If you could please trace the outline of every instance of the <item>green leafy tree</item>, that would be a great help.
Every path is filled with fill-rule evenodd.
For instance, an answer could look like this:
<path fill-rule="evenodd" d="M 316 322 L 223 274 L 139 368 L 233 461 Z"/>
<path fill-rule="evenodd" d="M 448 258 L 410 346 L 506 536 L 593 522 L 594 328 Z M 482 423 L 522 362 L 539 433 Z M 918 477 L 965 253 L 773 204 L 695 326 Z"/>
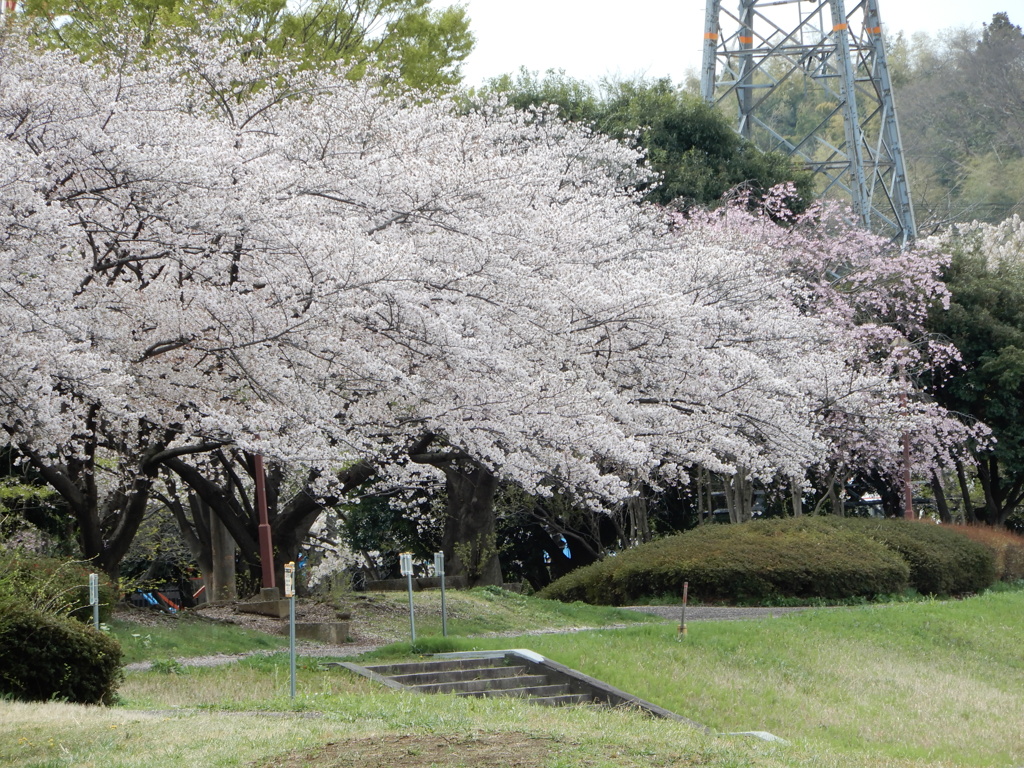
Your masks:
<path fill-rule="evenodd" d="M 26 463 L 16 449 L 10 446 L 0 449 L 0 540 L 11 538 L 32 542 L 33 548 L 45 550 L 48 554 L 69 555 L 74 551 L 74 532 L 71 526 L 67 506 L 56 492 L 50 488 L 36 470 Z"/>
<path fill-rule="evenodd" d="M 279 0 L 54 0 L 24 0 L 24 10 L 38 24 L 39 35 L 53 45 L 65 47 L 90 57 L 122 52 L 125 31 L 131 29 L 142 35 L 144 48 L 152 50 L 170 44 L 173 30 L 198 28 L 204 18 L 219 19 L 230 13 L 237 26 L 234 32 L 242 41 L 262 41 L 268 50 L 315 67 L 339 61 L 349 65 L 354 76 L 360 76 L 370 62 L 396 72 L 407 85 L 422 88 L 456 85 L 461 79 L 460 64 L 471 51 L 474 41 L 463 7 L 433 8 L 428 0 L 308 0 L 297 4 Z"/>
<path fill-rule="evenodd" d="M 928 319 L 931 332 L 954 341 L 962 356 L 962 367 L 955 367 L 933 384 L 932 391 L 940 405 L 990 426 L 995 439 L 994 446 L 972 446 L 978 479 L 984 495 L 983 507 L 975 509 L 970 500 L 971 479 L 962 463 L 957 467 L 960 489 L 969 520 L 1004 526 L 1024 500 L 1024 224 L 1018 216 L 999 225 L 976 225 L 960 228 L 944 241 L 953 256 L 945 278 L 952 297 L 947 311 L 937 306 Z"/>
<path fill-rule="evenodd" d="M 642 147 L 661 180 L 647 186 L 647 198 L 655 203 L 684 207 L 714 205 L 735 188 L 745 188 L 757 194 L 787 181 L 796 183 L 801 200 L 809 200 L 812 184 L 810 175 L 796 168 L 784 154 L 762 152 L 735 133 L 728 119 L 695 95 L 673 85 L 669 79 L 605 81 L 598 89 L 558 71 L 549 71 L 542 77 L 523 69 L 514 77 L 507 75 L 492 80 L 474 98 L 500 92 L 516 108 L 529 109 L 547 105 L 557 106 L 560 118 L 589 125 L 596 131 Z"/>

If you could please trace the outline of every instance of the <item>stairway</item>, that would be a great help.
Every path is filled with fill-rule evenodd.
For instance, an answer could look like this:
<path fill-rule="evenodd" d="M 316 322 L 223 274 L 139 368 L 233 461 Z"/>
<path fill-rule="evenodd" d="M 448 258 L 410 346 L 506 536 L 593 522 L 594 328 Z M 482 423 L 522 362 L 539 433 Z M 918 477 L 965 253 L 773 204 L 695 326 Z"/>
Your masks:
<path fill-rule="evenodd" d="M 343 665 L 391 687 L 426 693 L 451 693 L 461 696 L 494 697 L 504 696 L 530 699 L 531 703 L 556 706 L 588 703 L 593 701 L 593 696 L 587 692 L 573 691 L 570 683 L 517 662 L 514 657 L 492 656 L 488 657 L 428 660 L 415 662 L 370 666 L 353 669 L 354 665 Z"/>

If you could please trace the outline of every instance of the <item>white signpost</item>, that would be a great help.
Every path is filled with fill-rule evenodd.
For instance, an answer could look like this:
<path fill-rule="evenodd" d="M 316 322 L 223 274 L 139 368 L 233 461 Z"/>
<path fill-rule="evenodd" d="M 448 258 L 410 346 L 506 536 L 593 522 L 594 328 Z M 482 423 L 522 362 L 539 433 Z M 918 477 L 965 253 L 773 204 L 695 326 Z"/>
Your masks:
<path fill-rule="evenodd" d="M 92 572 L 89 576 L 89 599 L 93 609 L 94 626 L 98 631 L 100 628 L 99 605 L 99 591 L 98 574 Z"/>
<path fill-rule="evenodd" d="M 408 588 L 410 620 L 411 641 L 414 645 L 416 639 L 414 609 L 412 579 L 413 574 L 412 553 L 400 553 L 400 569 L 401 575 L 406 576 Z"/>
<path fill-rule="evenodd" d="M 295 591 L 294 587 L 295 565 L 294 561 L 284 564 L 284 596 L 289 598 L 289 636 L 290 658 L 290 695 L 293 700 L 296 696 L 296 660 L 295 637 Z"/>

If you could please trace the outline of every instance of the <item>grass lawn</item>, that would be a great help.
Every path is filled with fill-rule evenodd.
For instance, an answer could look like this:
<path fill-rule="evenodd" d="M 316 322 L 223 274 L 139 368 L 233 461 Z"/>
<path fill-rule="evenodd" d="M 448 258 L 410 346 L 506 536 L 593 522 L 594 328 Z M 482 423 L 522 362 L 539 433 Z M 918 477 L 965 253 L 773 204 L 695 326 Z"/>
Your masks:
<path fill-rule="evenodd" d="M 110 630 L 121 644 L 125 664 L 149 660 L 159 660 L 215 654 L 237 654 L 255 651 L 272 651 L 288 648 L 288 638 L 249 630 L 225 624 L 218 624 L 190 618 L 184 614 L 177 620 L 152 626 L 145 626 L 121 619 L 115 619 L 110 622 Z"/>
<path fill-rule="evenodd" d="M 315 659 L 300 659 L 296 701 L 290 700 L 287 656 L 255 657 L 223 667 L 129 673 L 121 688 L 122 706 L 108 708 L 0 702 L 0 765 L 48 766 L 334 766 L 416 768 L 439 766 L 578 768 L 598 766 L 1024 766 L 1024 591 L 1012 591 L 947 602 L 928 602 L 819 610 L 758 621 L 690 623 L 688 636 L 680 641 L 673 623 L 563 634 L 453 640 L 452 646 L 487 648 L 527 647 L 720 731 L 769 731 L 789 741 L 788 745 L 735 736 L 709 736 L 674 722 L 660 721 L 635 712 L 585 708 L 548 709 L 513 700 L 485 700 L 403 694 L 382 690 L 337 668 L 320 670 Z M 563 609 L 518 597 L 518 611 L 538 624 L 547 610 L 564 619 Z"/>

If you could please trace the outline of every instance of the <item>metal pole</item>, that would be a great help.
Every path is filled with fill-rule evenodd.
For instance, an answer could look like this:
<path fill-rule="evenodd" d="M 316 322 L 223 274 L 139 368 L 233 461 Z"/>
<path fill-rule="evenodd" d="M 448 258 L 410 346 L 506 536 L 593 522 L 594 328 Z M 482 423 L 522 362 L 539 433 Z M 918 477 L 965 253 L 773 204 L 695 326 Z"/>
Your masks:
<path fill-rule="evenodd" d="M 296 659 L 295 636 L 295 595 L 294 582 L 295 562 L 288 562 L 284 568 L 284 588 L 285 596 L 289 598 L 289 648 L 290 670 L 290 695 L 293 700 L 296 696 Z"/>
<path fill-rule="evenodd" d="M 296 696 L 296 647 L 295 624 L 295 597 L 293 593 L 290 599 L 290 618 L 289 635 L 290 657 L 290 695 L 293 700 Z"/>
<path fill-rule="evenodd" d="M 720 33 L 719 24 L 720 0 L 706 0 L 705 26 L 702 62 L 701 93 L 706 102 L 713 103 L 716 77 L 716 58 Z"/>
<path fill-rule="evenodd" d="M 871 228 L 871 199 L 865 174 L 863 155 L 863 140 L 856 100 L 855 67 L 851 57 L 849 34 L 849 24 L 843 0 L 830 0 L 833 24 L 833 34 L 838 54 L 837 59 L 846 141 L 846 153 L 850 160 L 852 207 L 865 228 Z"/>
<path fill-rule="evenodd" d="M 444 552 L 437 552 L 435 555 L 435 571 L 440 578 L 441 600 L 442 633 L 443 637 L 447 637 L 446 606 L 446 598 L 445 577 Z"/>

